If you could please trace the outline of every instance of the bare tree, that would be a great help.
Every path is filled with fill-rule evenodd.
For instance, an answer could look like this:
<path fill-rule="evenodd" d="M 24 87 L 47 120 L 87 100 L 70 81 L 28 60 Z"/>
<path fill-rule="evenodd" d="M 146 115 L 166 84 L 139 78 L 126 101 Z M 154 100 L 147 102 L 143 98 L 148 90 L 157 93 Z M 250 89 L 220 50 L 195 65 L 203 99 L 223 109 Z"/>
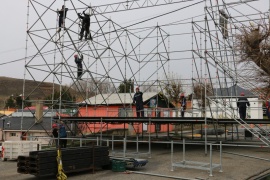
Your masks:
<path fill-rule="evenodd" d="M 97 94 L 102 94 L 111 93 L 112 91 L 112 84 L 108 81 L 110 80 L 94 79 L 87 79 L 84 81 L 82 81 L 76 84 L 73 84 L 72 83 L 71 88 L 77 91 L 78 92 L 84 93 L 88 93 L 89 98 L 90 97 L 93 96 Z"/>
<path fill-rule="evenodd" d="M 269 26 L 262 19 L 261 21 L 262 23 L 256 26 L 251 24 L 249 27 L 245 26 L 240 29 L 240 34 L 237 35 L 237 40 L 236 44 L 237 48 L 240 52 L 241 56 L 238 62 L 249 68 L 248 72 L 246 72 L 247 75 L 255 77 L 256 83 L 260 83 L 265 91 L 262 93 L 269 94 L 270 84 L 270 33 Z"/>
<path fill-rule="evenodd" d="M 202 116 L 205 116 L 206 110 L 205 112 L 206 107 L 210 105 L 210 103 L 206 98 L 206 96 L 210 96 L 214 94 L 213 93 L 211 89 L 211 84 L 209 83 L 203 84 L 199 83 L 195 83 L 193 86 L 193 89 L 194 95 L 193 99 L 196 99 L 198 103 L 198 106 L 201 110 Z"/>
<path fill-rule="evenodd" d="M 165 85 L 164 83 L 164 88 L 166 95 L 168 98 L 169 102 L 173 103 L 177 109 L 176 112 L 176 117 L 180 116 L 179 115 L 180 102 L 179 104 L 179 102 L 180 94 L 184 92 L 183 84 L 180 77 L 175 74 L 171 74 L 167 79 L 167 83 Z M 180 129 L 180 125 L 175 125 L 175 134 L 178 134 L 178 132 Z"/>
<path fill-rule="evenodd" d="M 166 84 L 164 88 L 167 96 L 170 102 L 171 102 L 177 107 L 179 104 L 180 93 L 184 93 L 183 84 L 179 76 L 178 79 L 176 75 L 171 75 L 168 80 L 168 84 Z M 177 111 L 177 115 L 178 117 L 178 113 Z"/>
<path fill-rule="evenodd" d="M 153 83 L 147 82 L 145 83 L 141 86 L 140 87 L 141 91 L 144 92 L 158 92 L 158 89 Z"/>

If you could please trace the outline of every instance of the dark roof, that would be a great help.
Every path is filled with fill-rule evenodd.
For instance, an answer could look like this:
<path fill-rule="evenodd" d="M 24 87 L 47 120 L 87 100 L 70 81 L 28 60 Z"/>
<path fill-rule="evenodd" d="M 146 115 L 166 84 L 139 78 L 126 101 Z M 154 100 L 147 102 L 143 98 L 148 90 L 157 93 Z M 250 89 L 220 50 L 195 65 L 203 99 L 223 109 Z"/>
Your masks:
<path fill-rule="evenodd" d="M 220 88 L 214 89 L 214 94 L 217 94 L 217 96 L 240 96 L 240 92 L 241 94 L 242 92 L 246 95 L 244 96 L 250 96 L 248 97 L 256 96 L 253 93 L 248 90 L 242 88 L 239 86 L 235 85 L 227 88 Z"/>
<path fill-rule="evenodd" d="M 175 108 L 175 106 L 170 102 L 169 101 L 167 97 L 165 95 L 161 94 L 156 94 L 156 95 L 150 98 L 143 102 L 145 103 L 142 104 L 150 106 L 150 103 L 151 99 L 157 99 L 157 107 L 166 108 Z"/>
<path fill-rule="evenodd" d="M 35 125 L 35 118 L 31 117 L 24 117 L 23 120 L 22 126 L 22 130 L 29 130 L 27 129 L 34 130 L 51 130 L 51 124 L 52 118 L 43 118 L 43 121 L 40 123 L 36 123 Z M 21 130 L 21 117 L 8 117 L 6 118 L 1 118 L 0 121 L 0 127 L 2 130 L 3 126 L 3 120 L 4 122 L 4 130 Z"/>

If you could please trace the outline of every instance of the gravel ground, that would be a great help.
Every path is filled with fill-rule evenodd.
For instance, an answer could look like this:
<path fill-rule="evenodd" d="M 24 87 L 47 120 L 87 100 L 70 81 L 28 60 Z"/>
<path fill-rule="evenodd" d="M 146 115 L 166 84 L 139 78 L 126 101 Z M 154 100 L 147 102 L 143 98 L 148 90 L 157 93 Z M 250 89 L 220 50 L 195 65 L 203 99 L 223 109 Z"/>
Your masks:
<path fill-rule="evenodd" d="M 164 144 L 159 145 L 155 143 L 152 147 L 151 159 L 144 155 L 139 158 L 147 158 L 149 162 L 146 166 L 131 170 L 137 172 L 137 173 L 128 172 L 113 172 L 110 170 L 96 170 L 95 173 L 89 172 L 83 172 L 68 174 L 68 179 L 81 180 L 95 179 L 102 180 L 136 180 L 145 179 L 150 180 L 173 179 L 166 177 L 161 177 L 149 175 L 137 174 L 138 173 L 145 173 L 157 174 L 167 176 L 177 177 L 180 179 L 202 179 L 219 180 L 223 179 L 234 180 L 251 179 L 255 175 L 270 173 L 270 162 L 261 158 L 270 159 L 270 155 L 269 148 L 223 147 L 222 162 L 222 168 L 223 172 L 219 172 L 219 169 L 214 169 L 212 178 L 209 176 L 209 172 L 204 170 L 191 169 L 187 168 L 177 168 L 173 171 L 171 171 L 171 149 Z M 38 178 L 32 175 L 26 174 L 17 174 L 16 161 L 8 161 L 4 162 L 0 161 L 0 179 L 7 180 L 5 179 L 14 180 L 40 180 L 57 179 L 54 177 L 46 177 Z M 188 145 L 190 146 L 186 146 L 186 161 L 193 161 L 209 163 L 209 155 L 205 157 L 204 150 L 204 146 Z M 180 162 L 182 159 L 182 145 L 175 146 L 174 147 L 174 162 Z M 213 153 L 213 163 L 219 164 L 219 152 L 215 146 Z M 144 147 L 140 146 L 140 152 L 147 152 L 147 146 Z M 255 157 L 253 158 L 232 154 L 233 153 L 237 153 Z M 136 149 L 134 146 L 127 150 Z"/>

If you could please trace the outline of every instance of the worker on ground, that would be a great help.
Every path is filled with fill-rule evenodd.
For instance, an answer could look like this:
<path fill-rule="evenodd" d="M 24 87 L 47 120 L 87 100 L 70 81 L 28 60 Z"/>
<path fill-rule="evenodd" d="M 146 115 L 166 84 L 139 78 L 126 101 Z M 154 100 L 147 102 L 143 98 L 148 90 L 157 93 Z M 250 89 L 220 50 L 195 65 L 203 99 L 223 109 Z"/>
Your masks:
<path fill-rule="evenodd" d="M 67 138 L 67 134 L 64 123 L 62 122 L 64 121 L 60 121 L 59 130 L 59 139 L 60 137 L 59 144 L 60 148 L 66 148 L 67 144 L 67 139 L 61 139 L 63 138 Z"/>
<path fill-rule="evenodd" d="M 85 13 L 85 11 L 83 11 L 84 16 L 83 16 L 79 13 L 78 12 L 78 17 L 83 20 L 82 23 L 82 27 L 80 32 L 80 36 L 79 40 L 82 40 L 84 33 L 85 30 L 85 40 L 90 39 L 91 41 L 92 39 L 91 34 L 89 30 L 90 26 L 90 15 L 89 13 Z M 89 34 L 89 38 L 88 37 Z"/>
<path fill-rule="evenodd" d="M 56 123 L 55 122 L 52 126 L 52 130 L 53 128 L 52 133 L 54 139 L 55 137 L 54 141 L 56 145 L 56 149 L 58 146 L 58 141 L 57 143 L 58 133 L 58 127 Z"/>
<path fill-rule="evenodd" d="M 245 120 L 246 116 L 246 110 L 247 106 L 250 106 L 250 104 L 247 98 L 243 96 L 245 96 L 245 94 L 243 92 L 239 95 L 242 96 L 238 99 L 237 103 L 237 106 L 239 110 L 239 114 L 241 119 L 244 120 Z"/>
<path fill-rule="evenodd" d="M 139 91 L 139 87 L 136 88 L 136 93 L 134 95 L 133 99 L 133 103 L 136 104 L 136 111 L 137 117 L 144 117 L 143 102 L 143 93 Z"/>
<path fill-rule="evenodd" d="M 186 99 L 183 92 L 182 94 L 181 92 L 180 98 L 181 112 L 181 117 L 184 117 L 184 114 L 186 110 Z"/>
<path fill-rule="evenodd" d="M 57 12 L 59 16 L 59 22 L 58 20 L 59 24 L 59 27 L 58 32 L 60 32 L 62 27 L 65 27 L 65 19 L 67 14 L 68 8 L 64 8 L 66 7 L 63 5 L 61 10 L 58 10 L 57 8 Z"/>
<path fill-rule="evenodd" d="M 77 64 L 77 79 L 80 80 L 81 80 L 82 73 L 83 69 L 82 64 L 83 59 L 83 55 L 82 54 L 80 59 L 77 54 L 74 55 L 76 66 Z"/>

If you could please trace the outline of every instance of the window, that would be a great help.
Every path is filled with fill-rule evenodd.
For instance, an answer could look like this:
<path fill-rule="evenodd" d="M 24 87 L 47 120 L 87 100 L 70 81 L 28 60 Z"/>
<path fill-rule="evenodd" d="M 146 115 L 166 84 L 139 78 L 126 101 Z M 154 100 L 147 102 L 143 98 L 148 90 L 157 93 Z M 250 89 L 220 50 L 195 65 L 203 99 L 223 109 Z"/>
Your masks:
<path fill-rule="evenodd" d="M 10 133 L 10 137 L 12 137 L 16 136 L 16 133 Z"/>

